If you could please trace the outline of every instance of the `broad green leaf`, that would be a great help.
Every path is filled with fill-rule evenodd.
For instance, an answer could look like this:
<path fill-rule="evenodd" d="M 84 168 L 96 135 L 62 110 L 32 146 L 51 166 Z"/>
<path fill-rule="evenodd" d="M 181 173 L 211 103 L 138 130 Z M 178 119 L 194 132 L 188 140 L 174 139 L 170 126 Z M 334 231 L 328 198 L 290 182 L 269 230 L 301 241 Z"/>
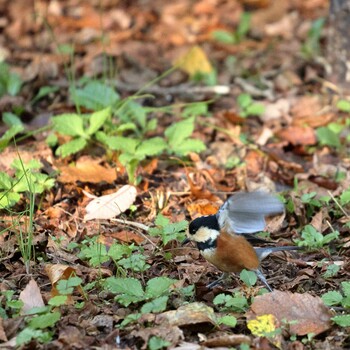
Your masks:
<path fill-rule="evenodd" d="M 78 138 L 70 141 L 58 147 L 55 153 L 58 156 L 60 156 L 64 158 L 72 154 L 74 154 L 82 150 L 86 147 L 87 143 L 86 139 L 82 138 Z"/>
<path fill-rule="evenodd" d="M 19 346 L 29 343 L 32 339 L 37 339 L 44 342 L 45 340 L 47 341 L 51 340 L 48 332 L 43 332 L 42 330 L 38 329 L 33 329 L 29 327 L 26 327 L 20 332 L 16 335 L 16 345 Z"/>
<path fill-rule="evenodd" d="M 122 110 L 118 110 L 118 117 L 124 122 L 128 122 L 133 121 L 137 123 L 141 128 L 143 131 L 146 127 L 147 117 L 146 109 L 139 104 L 131 100 L 129 100 Z"/>
<path fill-rule="evenodd" d="M 22 81 L 19 75 L 15 73 L 10 73 L 7 80 L 7 93 L 12 96 L 14 96 L 18 94 L 20 90 L 22 85 Z"/>
<path fill-rule="evenodd" d="M 185 107 L 181 114 L 182 114 L 183 117 L 194 117 L 202 115 L 203 116 L 208 114 L 208 103 L 200 102 L 198 103 L 194 103 L 189 105 Z"/>
<path fill-rule="evenodd" d="M 19 193 L 11 192 L 0 192 L 0 209 L 8 208 L 14 206 L 20 199 L 21 198 Z"/>
<path fill-rule="evenodd" d="M 151 301 L 146 303 L 142 306 L 141 311 L 143 313 L 157 313 L 165 311 L 167 306 L 168 296 L 161 296 Z"/>
<path fill-rule="evenodd" d="M 337 148 L 341 146 L 340 142 L 339 135 L 334 132 L 327 127 L 319 127 L 321 128 L 317 128 L 316 131 L 317 137 L 321 145 L 323 145 L 332 146 Z"/>
<path fill-rule="evenodd" d="M 141 284 L 140 281 L 134 278 L 122 278 L 110 277 L 106 279 L 106 285 L 107 287 L 111 292 L 116 294 L 121 293 L 131 294 L 137 296 L 142 297 L 144 296 L 144 292 Z"/>
<path fill-rule="evenodd" d="M 60 306 L 65 305 L 68 299 L 68 296 L 66 295 L 58 295 L 56 296 L 51 298 L 48 302 L 48 304 L 54 307 L 56 307 Z"/>
<path fill-rule="evenodd" d="M 350 189 L 347 189 L 347 190 L 343 192 L 340 196 L 340 199 L 341 205 L 346 205 L 350 203 Z"/>
<path fill-rule="evenodd" d="M 165 293 L 168 293 L 170 288 L 173 284 L 177 282 L 177 280 L 171 279 L 167 277 L 155 277 L 148 281 L 146 288 L 146 294 L 148 298 L 153 298 L 161 296 Z"/>
<path fill-rule="evenodd" d="M 241 271 L 240 275 L 240 279 L 249 287 L 251 287 L 255 285 L 257 281 L 257 276 L 255 272 L 246 270 L 245 269 Z"/>
<path fill-rule="evenodd" d="M 95 111 L 103 109 L 107 107 L 114 107 L 119 100 L 119 96 L 116 91 L 112 88 L 108 86 L 97 81 L 90 81 L 82 88 L 74 88 L 70 89 L 70 93 L 71 97 L 75 104 L 86 107 L 88 109 L 95 110 Z"/>
<path fill-rule="evenodd" d="M 136 151 L 136 155 L 138 155 L 144 157 L 157 155 L 163 152 L 167 147 L 167 145 L 165 141 L 160 137 L 154 137 L 141 142 L 137 147 Z"/>
<path fill-rule="evenodd" d="M 340 292 L 334 291 L 330 291 L 324 294 L 323 294 L 321 298 L 323 301 L 327 306 L 331 306 L 340 304 L 343 298 L 343 297 Z"/>
<path fill-rule="evenodd" d="M 12 185 L 12 179 L 9 175 L 4 172 L 0 172 L 0 189 L 4 189 L 7 190 L 11 189 Z"/>
<path fill-rule="evenodd" d="M 238 27 L 236 33 L 237 41 L 240 41 L 245 37 L 249 30 L 250 29 L 251 15 L 249 12 L 243 12 L 240 19 Z"/>
<path fill-rule="evenodd" d="M 4 112 L 2 116 L 2 119 L 5 124 L 10 127 L 14 125 L 19 125 L 23 127 L 23 124 L 21 120 L 16 114 L 8 112 Z"/>
<path fill-rule="evenodd" d="M 350 101 L 344 100 L 339 100 L 336 105 L 336 106 L 340 111 L 347 112 L 349 113 L 350 111 Z"/>
<path fill-rule="evenodd" d="M 341 282 L 341 284 L 342 290 L 345 296 L 349 297 L 350 295 L 350 282 L 343 281 L 345 282 Z"/>
<path fill-rule="evenodd" d="M 190 138 L 182 141 L 181 144 L 174 145 L 170 145 L 173 152 L 178 155 L 182 156 L 186 155 L 191 152 L 200 153 L 200 152 L 205 150 L 206 148 L 205 144 L 200 140 Z"/>
<path fill-rule="evenodd" d="M 241 109 L 245 109 L 250 105 L 253 103 L 252 99 L 250 95 L 245 93 L 241 93 L 237 98 L 237 102 L 239 106 Z"/>
<path fill-rule="evenodd" d="M 165 340 L 160 337 L 156 336 L 152 336 L 149 340 L 148 343 L 148 347 L 146 347 L 150 350 L 160 350 L 166 348 L 168 348 L 171 344 L 170 342 Z"/>
<path fill-rule="evenodd" d="M 54 326 L 56 323 L 61 317 L 61 313 L 59 312 L 54 312 L 46 314 L 35 317 L 29 321 L 29 326 L 33 329 L 43 329 L 45 328 Z"/>
<path fill-rule="evenodd" d="M 106 144 L 110 149 L 120 151 L 127 152 L 132 154 L 136 152 L 136 148 L 139 142 L 138 140 L 126 137 L 118 136 L 110 136 L 112 137 L 107 137 L 105 141 Z"/>
<path fill-rule="evenodd" d="M 110 248 L 108 251 L 108 256 L 117 261 L 124 257 L 125 256 L 130 256 L 131 252 L 132 254 L 133 249 L 131 246 L 114 243 Z"/>
<path fill-rule="evenodd" d="M 231 315 L 226 315 L 222 317 L 221 316 L 218 320 L 218 323 L 219 325 L 222 324 L 226 325 L 230 327 L 235 327 L 237 323 L 237 318 Z"/>
<path fill-rule="evenodd" d="M 59 115 L 52 118 L 53 126 L 54 130 L 61 134 L 71 136 L 77 136 L 86 137 L 87 135 L 85 131 L 84 132 L 83 118 L 77 114 L 61 114 L 63 115 Z"/>
<path fill-rule="evenodd" d="M 103 125 L 106 121 L 111 115 L 111 109 L 112 108 L 108 107 L 104 109 L 94 113 L 90 116 L 90 123 L 89 127 L 87 131 L 88 134 L 91 135 L 95 134 Z"/>
<path fill-rule="evenodd" d="M 166 217 L 164 216 L 160 213 L 159 213 L 156 218 L 155 220 L 155 224 L 158 226 L 160 226 L 164 227 L 169 224 L 170 220 Z"/>
<path fill-rule="evenodd" d="M 332 320 L 333 322 L 342 327 L 350 327 L 350 314 L 346 314 L 348 315 L 341 315 L 333 317 Z"/>
<path fill-rule="evenodd" d="M 174 148 L 175 147 L 180 146 L 183 141 L 192 135 L 194 128 L 194 117 L 192 117 L 185 120 L 175 123 L 168 127 L 165 131 L 165 135 L 168 139 L 170 146 Z"/>
<path fill-rule="evenodd" d="M 82 259 L 88 259 L 90 264 L 93 266 L 99 266 L 104 263 L 110 260 L 109 256 L 107 255 L 107 251 L 106 246 L 100 243 L 96 242 L 94 242 L 87 246 L 84 246 L 78 256 Z"/>
<path fill-rule="evenodd" d="M 0 150 L 1 152 L 16 135 L 24 130 L 24 129 L 23 125 L 16 124 L 16 125 L 11 126 L 0 138 Z"/>
<path fill-rule="evenodd" d="M 130 257 L 119 260 L 118 264 L 124 268 L 125 269 L 130 269 L 135 272 L 143 272 L 150 268 L 150 265 L 146 263 L 146 256 L 139 254 L 134 254 L 130 256 Z"/>
<path fill-rule="evenodd" d="M 246 108 L 246 111 L 247 115 L 255 116 L 259 116 L 263 114 L 265 111 L 265 106 L 262 104 L 256 103 L 254 103 L 250 105 Z"/>

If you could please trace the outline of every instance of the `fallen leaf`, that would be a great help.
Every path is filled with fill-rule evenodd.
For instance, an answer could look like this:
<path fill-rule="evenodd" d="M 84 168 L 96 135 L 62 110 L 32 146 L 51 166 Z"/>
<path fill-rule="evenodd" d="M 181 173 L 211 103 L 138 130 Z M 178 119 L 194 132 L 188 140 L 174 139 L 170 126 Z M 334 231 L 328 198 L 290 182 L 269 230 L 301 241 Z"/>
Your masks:
<path fill-rule="evenodd" d="M 139 235 L 134 233 L 130 231 L 121 231 L 119 232 L 115 232 L 110 234 L 110 236 L 120 241 L 128 243 L 134 242 L 137 244 L 139 244 L 143 242 L 144 240 L 144 238 Z"/>
<path fill-rule="evenodd" d="M 99 164 L 101 161 L 88 157 L 82 157 L 73 165 L 75 166 L 70 165 L 58 166 L 61 173 L 59 177 L 59 181 L 65 183 L 73 183 L 79 181 L 83 182 L 98 183 L 102 182 L 113 183 L 117 176 L 116 169 L 111 168 L 107 165 L 103 166 Z"/>
<path fill-rule="evenodd" d="M 83 219 L 86 221 L 94 219 L 109 219 L 114 217 L 126 211 L 135 202 L 137 192 L 135 187 L 130 185 L 125 185 L 116 192 L 93 199 L 86 207 L 86 214 Z"/>
<path fill-rule="evenodd" d="M 0 321 L 0 339 L 2 342 L 6 342 L 8 341 L 4 328 L 3 322 L 3 318 L 1 316 Z"/>
<path fill-rule="evenodd" d="M 331 320 L 332 314 L 319 297 L 315 297 L 307 293 L 302 294 L 277 291 L 272 292 L 255 298 L 250 310 L 246 314 L 246 316 L 249 321 L 255 319 L 259 316 L 272 314 L 279 322 L 281 324 L 288 324 L 288 328 L 291 334 L 296 334 L 301 336 L 310 333 L 319 334 L 327 330 L 331 327 Z"/>
<path fill-rule="evenodd" d="M 156 323 L 161 324 L 167 323 L 171 326 L 177 326 L 182 327 L 182 326 L 198 324 L 205 323 L 216 324 L 216 317 L 213 309 L 202 303 L 196 302 L 181 306 L 176 310 L 166 311 L 161 314 L 157 315 L 156 319 Z"/>
<path fill-rule="evenodd" d="M 281 138 L 282 140 L 287 141 L 293 145 L 312 145 L 316 144 L 317 140 L 315 132 L 313 128 L 309 127 L 294 126 L 290 126 L 282 130 L 277 133 L 277 136 Z"/>
<path fill-rule="evenodd" d="M 200 46 L 195 46 L 189 50 L 186 54 L 179 58 L 175 61 L 174 65 L 177 66 L 191 76 L 193 76 L 198 73 L 209 74 L 213 72 L 213 68 L 208 59 L 206 54 Z"/>
<path fill-rule="evenodd" d="M 219 209 L 220 205 L 210 202 L 209 200 L 203 199 L 204 200 L 199 200 L 195 202 L 188 205 L 187 209 L 192 219 L 197 217 L 199 216 L 216 214 L 216 213 Z"/>
<path fill-rule="evenodd" d="M 33 308 L 46 306 L 45 305 L 39 287 L 35 280 L 31 279 L 19 296 L 19 300 L 21 300 L 24 304 L 21 310 L 21 313 L 24 314 Z"/>
<path fill-rule="evenodd" d="M 231 348 L 239 345 L 243 343 L 246 344 L 250 344 L 252 339 L 248 336 L 241 334 L 222 334 L 222 333 L 216 336 L 211 334 L 211 338 L 207 340 L 200 344 L 210 347 L 208 348 L 215 348 L 220 347 Z"/>

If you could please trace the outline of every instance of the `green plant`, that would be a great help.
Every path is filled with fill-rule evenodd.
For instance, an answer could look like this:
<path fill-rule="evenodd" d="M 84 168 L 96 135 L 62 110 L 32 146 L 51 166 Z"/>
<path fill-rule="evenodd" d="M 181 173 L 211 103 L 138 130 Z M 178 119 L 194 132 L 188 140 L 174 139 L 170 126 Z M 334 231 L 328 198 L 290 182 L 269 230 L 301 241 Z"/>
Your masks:
<path fill-rule="evenodd" d="M 242 14 L 236 31 L 232 33 L 225 30 L 216 30 L 212 32 L 212 38 L 217 41 L 224 44 L 237 44 L 243 41 L 246 37 L 249 31 L 250 27 L 251 17 L 250 13 L 246 12 L 242 13 Z"/>
<path fill-rule="evenodd" d="M 297 239 L 296 242 L 298 246 L 307 247 L 311 249 L 317 249 L 322 248 L 327 244 L 333 240 L 338 238 L 339 236 L 339 232 L 335 230 L 334 230 L 330 233 L 324 235 L 316 230 L 312 225 L 309 225 L 305 226 L 301 234 L 301 239 Z"/>
<path fill-rule="evenodd" d="M 258 116 L 263 114 L 265 110 L 265 108 L 262 104 L 254 102 L 252 98 L 249 94 L 243 93 L 237 97 L 237 103 L 239 107 L 240 111 L 240 116 L 244 118 L 249 116 L 253 116 L 257 115 Z"/>
<path fill-rule="evenodd" d="M 247 298 L 243 296 L 240 292 L 237 292 L 232 295 L 223 294 L 219 294 L 215 297 L 213 301 L 214 305 L 218 306 L 221 312 L 222 311 L 241 312 L 245 312 L 249 306 Z"/>
<path fill-rule="evenodd" d="M 319 18 L 313 22 L 311 27 L 307 35 L 307 37 L 302 47 L 301 51 L 303 55 L 306 59 L 310 59 L 320 54 L 320 40 L 322 32 L 323 27 L 325 22 L 325 18 Z"/>
<path fill-rule="evenodd" d="M 341 285 L 342 293 L 337 291 L 331 291 L 324 294 L 321 297 L 324 303 L 328 306 L 334 306 L 341 305 L 343 308 L 348 309 L 350 308 L 350 282 L 342 282 Z M 337 315 L 332 318 L 333 322 L 337 324 L 342 327 L 350 327 L 350 314 L 343 315 Z"/>
<path fill-rule="evenodd" d="M 151 336 L 148 342 L 148 349 L 151 350 L 159 350 L 165 348 L 172 344 L 171 343 L 165 340 L 160 337 L 156 336 Z"/>
<path fill-rule="evenodd" d="M 326 271 L 323 275 L 324 278 L 330 278 L 336 276 L 340 269 L 340 266 L 335 264 L 332 264 L 327 266 L 327 270 Z"/>
<path fill-rule="evenodd" d="M 2 118 L 3 122 L 7 125 L 9 129 L 0 137 L 0 152 L 6 148 L 10 141 L 11 142 L 14 138 L 14 137 L 20 133 L 24 130 L 24 127 L 20 119 L 15 114 L 7 112 L 3 112 Z"/>
<path fill-rule="evenodd" d="M 322 145 L 334 147 L 338 149 L 341 147 L 341 139 L 340 135 L 345 128 L 345 126 L 341 124 L 337 123 L 331 123 L 326 126 L 320 127 L 316 129 L 316 133 L 319 143 Z M 350 141 L 350 137 L 348 135 L 345 140 Z"/>
<path fill-rule="evenodd" d="M 170 220 L 162 215 L 163 214 L 158 214 L 156 218 L 155 223 L 156 227 L 148 229 L 151 236 L 157 236 L 161 237 L 163 245 L 166 245 L 169 241 L 174 240 L 180 241 L 184 240 L 185 236 L 185 232 L 184 232 L 188 225 L 187 221 L 184 220 L 179 222 L 174 223 L 170 223 Z"/>
<path fill-rule="evenodd" d="M 328 205 L 329 201 L 331 200 L 331 196 L 324 196 L 317 198 L 316 199 L 317 193 L 315 192 L 309 192 L 311 193 L 306 193 L 301 196 L 301 201 L 305 206 L 306 211 L 306 215 L 309 219 L 312 215 L 314 215 L 316 208 L 320 208 L 324 205 Z"/>
<path fill-rule="evenodd" d="M 18 74 L 11 72 L 8 65 L 4 62 L 0 62 L 0 97 L 1 97 L 6 94 L 13 96 L 17 95 L 21 88 L 22 84 L 22 82 Z"/>
<path fill-rule="evenodd" d="M 23 307 L 23 303 L 21 300 L 17 300 L 13 298 L 15 293 L 15 291 L 11 290 L 8 290 L 0 292 L 0 304 L 1 302 L 0 311 L 0 316 L 4 319 L 6 319 L 18 316 L 22 307 Z"/>
<path fill-rule="evenodd" d="M 43 165 L 37 160 L 32 160 L 25 165 L 20 159 L 15 159 L 11 165 L 15 172 L 14 176 L 11 176 L 4 172 L 0 172 L 0 209 L 10 208 L 19 202 L 22 193 L 37 194 L 41 194 L 45 191 L 51 189 L 54 185 L 54 179 L 52 179 L 47 175 L 39 172 Z"/>

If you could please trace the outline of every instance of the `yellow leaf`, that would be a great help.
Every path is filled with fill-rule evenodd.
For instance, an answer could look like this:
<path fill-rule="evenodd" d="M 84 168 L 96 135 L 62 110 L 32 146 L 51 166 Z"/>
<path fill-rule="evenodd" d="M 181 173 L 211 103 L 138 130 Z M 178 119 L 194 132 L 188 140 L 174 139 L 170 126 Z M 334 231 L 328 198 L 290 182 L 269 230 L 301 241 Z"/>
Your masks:
<path fill-rule="evenodd" d="M 198 46 L 194 46 L 193 48 L 189 50 L 186 54 L 182 56 L 175 61 L 174 65 L 177 66 L 191 76 L 191 77 L 198 73 L 210 74 L 214 70 L 208 59 L 204 51 Z"/>
<path fill-rule="evenodd" d="M 265 315 L 257 316 L 256 319 L 251 320 L 247 322 L 247 326 L 253 335 L 261 337 L 265 337 L 269 339 L 276 347 L 281 348 L 281 344 L 279 328 L 276 328 L 277 319 L 271 314 L 267 314 Z"/>

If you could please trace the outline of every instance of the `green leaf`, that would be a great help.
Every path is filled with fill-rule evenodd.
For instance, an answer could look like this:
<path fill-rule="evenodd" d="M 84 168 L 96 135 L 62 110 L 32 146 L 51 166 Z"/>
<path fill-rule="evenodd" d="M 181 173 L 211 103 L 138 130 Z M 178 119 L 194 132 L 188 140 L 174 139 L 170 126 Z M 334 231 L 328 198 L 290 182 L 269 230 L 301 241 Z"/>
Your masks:
<path fill-rule="evenodd" d="M 200 102 L 198 103 L 193 103 L 185 107 L 181 114 L 182 114 L 182 116 L 186 118 L 189 117 L 203 116 L 208 114 L 208 103 Z"/>
<path fill-rule="evenodd" d="M 83 119 L 80 115 L 76 114 L 61 114 L 63 115 L 59 115 L 52 118 L 53 126 L 54 130 L 63 135 L 72 136 L 77 136 L 86 137 L 87 135 L 84 129 L 83 120 Z"/>
<path fill-rule="evenodd" d="M 250 105 L 251 105 L 253 101 L 250 95 L 245 93 L 241 93 L 237 98 L 237 102 L 240 108 L 244 110 L 245 109 Z"/>
<path fill-rule="evenodd" d="M 211 33 L 211 37 L 215 40 L 221 43 L 226 44 L 234 44 L 236 43 L 236 39 L 234 35 L 233 37 L 233 34 L 225 30 L 216 30 Z"/>
<path fill-rule="evenodd" d="M 348 315 L 342 315 L 336 316 L 330 319 L 333 321 L 333 322 L 342 327 L 350 327 L 350 314 L 346 314 Z"/>
<path fill-rule="evenodd" d="M 235 34 L 236 34 L 237 40 L 239 42 L 246 36 L 250 28 L 251 16 L 252 15 L 248 12 L 243 12 L 241 16 L 237 30 Z"/>
<path fill-rule="evenodd" d="M 116 298 L 122 305 L 127 306 L 131 303 L 137 302 L 141 301 L 145 299 L 145 294 L 142 287 L 140 281 L 134 278 L 120 278 L 110 277 L 106 279 L 105 284 L 106 288 L 110 290 L 112 293 L 117 294 Z"/>
<path fill-rule="evenodd" d="M 114 150 L 126 152 L 133 154 L 136 152 L 136 148 L 139 143 L 139 140 L 134 139 L 126 137 L 118 136 L 112 136 L 110 137 L 106 137 L 106 141 L 105 142 L 111 150 Z"/>
<path fill-rule="evenodd" d="M 23 125 L 12 125 L 0 138 L 0 150 L 1 152 L 16 135 L 24 130 L 24 129 Z"/>
<path fill-rule="evenodd" d="M 137 155 L 142 157 L 151 156 L 157 155 L 162 153 L 167 147 L 167 145 L 165 141 L 160 137 L 155 137 L 147 140 L 143 141 L 137 146 L 136 153 Z"/>
<path fill-rule="evenodd" d="M 44 97 L 54 92 L 60 91 L 58 90 L 61 89 L 57 86 L 44 86 L 40 88 L 36 96 L 32 99 L 31 103 L 34 104 Z"/>
<path fill-rule="evenodd" d="M 334 132 L 327 127 L 321 127 L 316 129 L 316 134 L 319 141 L 321 145 L 323 145 L 332 146 L 337 148 L 341 146 L 340 142 L 339 135 Z"/>
<path fill-rule="evenodd" d="M 59 312 L 54 312 L 50 313 L 38 316 L 35 317 L 30 320 L 28 325 L 33 329 L 43 329 L 49 327 L 53 327 L 56 323 L 61 317 L 61 313 Z"/>
<path fill-rule="evenodd" d="M 73 293 L 75 287 L 80 286 L 82 282 L 82 280 L 80 277 L 74 276 L 69 277 L 71 278 L 59 280 L 57 284 L 57 289 L 60 294 L 65 295 L 69 295 Z"/>
<path fill-rule="evenodd" d="M 259 116 L 263 114 L 265 111 L 265 106 L 262 104 L 256 103 L 254 103 L 250 105 L 246 108 L 246 111 L 247 115 L 255 116 Z"/>
<path fill-rule="evenodd" d="M 168 127 L 165 131 L 165 135 L 168 139 L 170 145 L 173 147 L 179 146 L 184 140 L 192 135 L 194 128 L 194 117 L 181 121 L 176 123 L 175 123 Z"/>
<path fill-rule="evenodd" d="M 165 311 L 167 306 L 168 296 L 161 296 L 163 297 L 159 297 L 151 301 L 146 303 L 142 306 L 141 311 L 143 313 L 157 313 Z"/>
<path fill-rule="evenodd" d="M 100 265 L 110 260 L 109 256 L 107 255 L 107 251 L 106 246 L 102 244 L 97 242 L 94 242 L 87 246 L 82 247 L 81 251 L 78 256 L 82 259 L 88 259 L 90 264 L 95 267 Z"/>
<path fill-rule="evenodd" d="M 23 124 L 21 120 L 16 114 L 8 112 L 4 112 L 2 116 L 2 119 L 5 124 L 9 127 L 16 125 L 19 125 L 23 127 Z"/>
<path fill-rule="evenodd" d="M 336 105 L 336 106 L 340 111 L 347 112 L 349 113 L 350 111 L 350 101 L 344 100 L 339 100 Z"/>
<path fill-rule="evenodd" d="M 149 340 L 148 345 L 148 349 L 151 350 L 159 350 L 164 348 L 168 348 L 171 344 L 171 343 L 165 340 L 160 337 L 156 336 L 152 336 Z"/>
<path fill-rule="evenodd" d="M 237 318 L 231 315 L 226 315 L 222 317 L 221 316 L 218 320 L 218 323 L 219 325 L 222 324 L 226 325 L 230 327 L 235 327 L 237 323 Z"/>
<path fill-rule="evenodd" d="M 331 306 L 340 304 L 343 298 L 343 297 L 340 292 L 335 291 L 331 291 L 322 295 L 321 299 L 322 299 L 323 301 L 327 306 Z"/>
<path fill-rule="evenodd" d="M 87 132 L 90 136 L 94 134 L 103 126 L 106 121 L 111 115 L 111 109 L 112 108 L 108 107 L 104 109 L 94 113 L 90 116 L 90 124 L 88 129 Z"/>
<path fill-rule="evenodd" d="M 19 193 L 12 192 L 8 192 L 0 192 L 0 209 L 8 208 L 13 206 L 17 203 L 19 202 L 20 198 L 21 198 Z"/>
<path fill-rule="evenodd" d="M 257 276 L 255 272 L 246 270 L 245 269 L 241 271 L 240 275 L 240 279 L 249 287 L 251 287 L 255 285 L 257 281 Z"/>
<path fill-rule="evenodd" d="M 12 186 L 12 179 L 9 175 L 4 172 L 0 172 L 0 189 L 10 190 Z"/>
<path fill-rule="evenodd" d="M 150 265 L 146 263 L 146 256 L 139 254 L 134 254 L 130 256 L 130 257 L 119 260 L 118 264 L 124 268 L 125 269 L 130 269 L 135 272 L 143 272 L 150 268 Z"/>
<path fill-rule="evenodd" d="M 19 75 L 15 73 L 10 73 L 7 80 L 7 93 L 12 96 L 14 96 L 18 94 L 20 90 L 22 85 L 22 81 Z"/>
<path fill-rule="evenodd" d="M 155 223 L 158 226 L 164 227 L 168 225 L 170 222 L 170 220 L 164 216 L 160 213 L 159 213 L 156 218 Z"/>
<path fill-rule="evenodd" d="M 350 282 L 343 281 L 342 283 L 341 281 L 341 284 L 342 290 L 345 296 L 349 297 L 350 295 Z"/>
<path fill-rule="evenodd" d="M 340 266 L 335 264 L 330 264 L 332 265 L 327 266 L 327 270 L 326 271 L 323 275 L 324 278 L 330 278 L 334 276 L 339 272 L 340 268 Z"/>
<path fill-rule="evenodd" d="M 340 199 L 341 205 L 346 205 L 350 203 L 350 188 L 347 189 L 347 190 L 343 192 L 340 196 Z"/>
<path fill-rule="evenodd" d="M 51 298 L 48 302 L 48 304 L 54 307 L 58 307 L 66 304 L 68 297 L 67 295 L 58 295 L 56 296 Z"/>
<path fill-rule="evenodd" d="M 71 97 L 75 104 L 86 107 L 88 109 L 95 110 L 95 111 L 103 109 L 107 107 L 114 107 L 120 98 L 114 89 L 106 85 L 96 81 L 90 81 L 82 88 L 71 88 L 70 93 Z"/>
<path fill-rule="evenodd" d="M 167 277 L 157 277 L 150 279 L 147 283 L 146 289 L 146 293 L 145 293 L 148 298 L 155 298 L 161 296 L 165 293 L 169 293 L 169 289 L 173 284 L 177 282 L 177 280 L 171 279 Z"/>
<path fill-rule="evenodd" d="M 78 138 L 70 141 L 69 142 L 62 145 L 57 148 L 55 154 L 64 158 L 72 154 L 74 154 L 82 150 L 86 147 L 87 143 L 86 139 L 82 138 Z"/>
<path fill-rule="evenodd" d="M 125 256 L 130 256 L 133 250 L 133 247 L 128 245 L 125 245 L 114 243 L 110 248 L 108 251 L 108 256 L 117 261 L 119 260 Z"/>
<path fill-rule="evenodd" d="M 16 339 L 16 345 L 19 346 L 29 343 L 32 339 L 37 339 L 42 342 L 46 342 L 50 340 L 51 336 L 49 332 L 43 332 L 42 330 L 38 329 L 34 329 L 27 327 L 17 334 Z"/>
<path fill-rule="evenodd" d="M 174 153 L 181 156 L 186 155 L 191 152 L 193 152 L 200 153 L 200 152 L 205 150 L 206 148 L 205 144 L 200 140 L 194 139 L 185 139 L 187 140 L 183 140 L 181 144 L 175 145 L 171 145 L 171 147 Z"/>
<path fill-rule="evenodd" d="M 124 122 L 136 121 L 143 131 L 146 127 L 147 117 L 146 111 L 144 107 L 137 103 L 131 100 L 129 100 L 122 110 L 118 110 L 118 117 Z"/>

